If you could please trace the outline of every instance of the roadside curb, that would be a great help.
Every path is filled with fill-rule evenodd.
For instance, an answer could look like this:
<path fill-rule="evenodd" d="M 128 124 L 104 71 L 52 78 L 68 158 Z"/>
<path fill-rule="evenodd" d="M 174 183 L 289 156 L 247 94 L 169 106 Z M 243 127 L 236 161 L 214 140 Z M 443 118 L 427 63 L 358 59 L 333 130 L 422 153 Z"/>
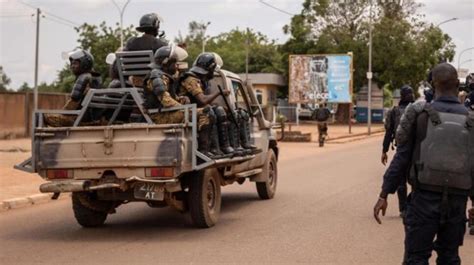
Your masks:
<path fill-rule="evenodd" d="M 330 144 L 342 144 L 349 143 L 357 141 L 359 141 L 375 137 L 377 137 L 381 135 L 383 135 L 384 132 L 374 132 L 370 135 L 366 135 L 368 134 L 358 136 L 341 138 L 332 141 L 327 142 Z"/>
<path fill-rule="evenodd" d="M 52 195 L 53 194 L 34 194 L 29 196 L 23 197 L 14 198 L 1 201 L 0 204 L 0 212 L 3 212 L 15 209 L 23 208 L 29 206 L 46 203 L 53 201 L 55 201 L 51 199 Z M 64 196 L 64 195 L 60 197 L 57 199 L 60 200 L 70 196 Z"/>
<path fill-rule="evenodd" d="M 354 138 L 363 137 L 361 136 L 369 137 L 373 135 L 377 135 L 386 131 L 384 129 L 380 129 L 372 132 L 369 136 L 367 132 L 363 133 L 361 133 L 349 134 L 327 139 L 325 140 L 328 142 L 344 139 L 350 138 Z"/>

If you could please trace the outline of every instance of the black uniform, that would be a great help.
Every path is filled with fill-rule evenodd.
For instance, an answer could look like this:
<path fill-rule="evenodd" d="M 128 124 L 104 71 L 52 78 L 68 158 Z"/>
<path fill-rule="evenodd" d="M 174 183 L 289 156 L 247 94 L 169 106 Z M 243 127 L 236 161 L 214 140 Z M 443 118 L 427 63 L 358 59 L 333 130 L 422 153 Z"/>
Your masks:
<path fill-rule="evenodd" d="M 124 51 L 139 51 L 152 50 L 154 54 L 156 52 L 155 51 L 161 47 L 165 46 L 168 44 L 166 42 L 149 34 L 143 34 L 142 36 L 138 37 L 131 37 L 127 42 L 124 48 Z"/>
<path fill-rule="evenodd" d="M 443 198 L 443 193 L 418 188 L 410 178 L 413 190 L 408 197 L 406 216 L 404 220 L 406 237 L 405 244 L 406 264 L 428 264 L 427 261 L 431 255 L 433 249 L 438 253 L 438 264 L 460 264 L 458 249 L 462 244 L 466 227 L 466 208 L 468 196 L 459 194 L 448 193 L 447 197 Z M 382 189 L 384 193 L 394 193 L 402 182 L 406 172 L 411 167 L 414 152 L 418 149 L 421 136 L 416 130 L 416 126 L 403 127 L 407 129 L 407 141 L 399 141 L 396 153 L 390 165 L 385 174 Z M 438 97 L 430 106 L 438 112 L 444 112 L 467 115 L 467 110 L 456 97 Z M 409 106 L 405 112 L 404 116 L 414 115 L 413 107 Z M 403 117 L 399 127 L 403 126 Z M 436 236 L 436 242 L 432 243 Z"/>
<path fill-rule="evenodd" d="M 395 136 L 396 130 L 402 114 L 410 102 L 406 101 L 400 101 L 399 105 L 391 109 L 387 115 L 386 119 L 384 140 L 383 141 L 383 148 L 382 152 L 386 154 L 389 150 L 391 143 L 395 140 Z M 407 178 L 408 170 L 404 177 L 397 190 L 397 194 L 399 201 L 399 210 L 402 215 L 406 209 L 407 191 Z"/>

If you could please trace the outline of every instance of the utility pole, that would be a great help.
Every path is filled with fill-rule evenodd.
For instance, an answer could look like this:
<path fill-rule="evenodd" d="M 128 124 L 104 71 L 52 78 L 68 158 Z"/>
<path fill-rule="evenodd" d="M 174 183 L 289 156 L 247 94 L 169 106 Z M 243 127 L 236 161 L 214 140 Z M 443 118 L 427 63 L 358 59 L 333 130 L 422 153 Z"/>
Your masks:
<path fill-rule="evenodd" d="M 35 62 L 35 66 L 34 85 L 34 111 L 37 111 L 38 107 L 38 74 L 39 54 L 39 44 L 40 24 L 40 19 L 41 11 L 38 7 L 36 10 L 36 43 Z"/>
<path fill-rule="evenodd" d="M 372 91 L 372 76 L 373 78 L 372 69 L 372 1 L 370 1 L 369 28 L 369 55 L 368 70 L 367 74 L 368 84 L 368 111 L 367 115 L 368 135 L 372 134 L 371 133 L 371 129 L 372 111 L 372 105 L 371 107 L 372 101 L 371 95 Z"/>
<path fill-rule="evenodd" d="M 250 43 L 249 36 L 249 28 L 247 28 L 246 31 L 246 61 L 245 66 L 246 80 L 246 84 L 248 81 L 248 73 L 249 57 L 249 47 Z"/>

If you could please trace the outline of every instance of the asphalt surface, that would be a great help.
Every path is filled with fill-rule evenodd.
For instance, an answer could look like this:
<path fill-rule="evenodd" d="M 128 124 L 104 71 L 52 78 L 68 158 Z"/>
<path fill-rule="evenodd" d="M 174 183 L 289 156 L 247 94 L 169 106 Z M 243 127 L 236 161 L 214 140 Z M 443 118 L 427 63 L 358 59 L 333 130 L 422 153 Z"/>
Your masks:
<path fill-rule="evenodd" d="M 270 263 L 291 264 L 298 263 L 321 264 L 400 264 L 403 251 L 403 229 L 401 220 L 398 216 L 396 196 L 390 197 L 388 214 L 383 219 L 383 225 L 378 225 L 372 218 L 372 208 L 378 193 L 384 168 L 379 161 L 382 137 L 344 144 L 329 144 L 323 149 L 308 144 L 283 144 L 279 164 L 279 177 L 276 197 L 272 200 L 264 201 L 259 200 L 253 182 L 223 187 L 222 210 L 219 223 L 211 229 L 196 229 L 191 226 L 189 217 L 169 209 L 155 209 L 139 203 L 120 206 L 116 214 L 109 216 L 105 227 L 97 229 L 83 229 L 75 222 L 69 199 L 37 206 L 0 213 L 0 264 L 132 264 L 175 263 L 195 264 L 252 263 L 259 264 Z M 461 249 L 462 264 L 474 264 L 474 236 L 466 235 L 464 245 Z"/>

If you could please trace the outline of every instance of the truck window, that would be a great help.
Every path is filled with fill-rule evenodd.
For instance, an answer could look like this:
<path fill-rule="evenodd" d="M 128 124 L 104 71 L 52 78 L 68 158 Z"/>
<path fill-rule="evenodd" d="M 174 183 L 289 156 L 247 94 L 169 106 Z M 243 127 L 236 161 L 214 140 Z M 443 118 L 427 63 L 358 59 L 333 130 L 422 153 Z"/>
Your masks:
<path fill-rule="evenodd" d="M 233 80 L 232 81 L 232 89 L 234 90 L 234 94 L 236 98 L 236 103 L 237 107 L 245 109 L 248 111 L 249 109 L 246 99 L 243 95 L 243 86 L 239 81 Z"/>

